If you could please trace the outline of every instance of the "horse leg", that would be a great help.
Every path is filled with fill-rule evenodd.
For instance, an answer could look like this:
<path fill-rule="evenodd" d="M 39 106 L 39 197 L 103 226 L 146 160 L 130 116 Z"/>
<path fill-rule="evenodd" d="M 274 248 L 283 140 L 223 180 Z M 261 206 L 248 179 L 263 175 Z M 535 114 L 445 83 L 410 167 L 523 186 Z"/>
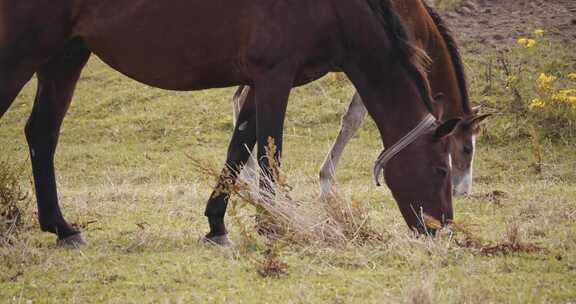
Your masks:
<path fill-rule="evenodd" d="M 74 89 L 82 69 L 90 56 L 90 52 L 79 44 L 71 43 L 65 48 L 63 52 L 51 59 L 38 70 L 38 89 L 31 115 L 26 125 L 25 132 L 30 152 L 37 198 L 39 220 L 42 231 L 54 233 L 58 235 L 58 244 L 66 246 L 76 246 L 84 243 L 78 231 L 66 222 L 59 208 L 54 169 L 54 156 L 58 140 L 60 127 L 71 101 Z"/>
<path fill-rule="evenodd" d="M 260 78 L 261 80 L 255 82 L 257 91 L 255 95 L 256 101 L 256 125 L 258 157 L 258 162 L 263 174 L 268 176 L 260 183 L 271 190 L 270 185 L 266 185 L 267 181 L 274 181 L 272 172 L 271 163 L 273 161 L 280 165 L 281 154 L 283 143 L 283 128 L 289 94 L 292 87 L 292 81 L 287 78 L 283 78 L 281 73 L 274 75 Z M 266 154 L 266 148 L 268 148 L 270 139 L 276 147 L 273 156 L 273 160 L 269 159 Z"/>
<path fill-rule="evenodd" d="M 243 86 L 239 86 L 232 99 L 233 113 L 233 125 L 236 126 L 239 118 L 240 112 L 246 100 L 248 94 L 250 90 L 250 88 L 251 87 L 242 85 Z"/>
<path fill-rule="evenodd" d="M 250 152 L 253 148 L 256 142 L 256 112 L 254 96 L 255 89 L 246 88 L 246 97 L 243 101 L 243 105 L 239 108 L 239 113 L 237 118 L 233 135 L 229 145 L 226 163 L 218 182 L 208 201 L 205 214 L 208 218 L 210 228 L 210 232 L 202 239 L 207 242 L 223 246 L 229 245 L 230 243 L 226 235 L 227 233 L 224 222 L 224 217 L 230 193 L 227 188 L 235 182 L 240 171 L 250 157 Z"/>
<path fill-rule="evenodd" d="M 334 180 L 335 171 L 342 154 L 345 147 L 359 128 L 366 117 L 367 111 L 358 93 L 355 93 L 347 111 L 342 119 L 340 130 L 338 135 L 324 161 L 320 171 L 320 185 L 321 195 L 324 196 L 330 193 Z"/>
<path fill-rule="evenodd" d="M 238 123 L 239 116 L 240 112 L 244 105 L 248 100 L 248 98 L 254 98 L 254 95 L 249 94 L 251 90 L 249 86 L 240 86 L 236 92 L 233 97 L 233 121 L 235 128 Z M 257 179 L 256 170 L 256 159 L 252 156 L 256 155 L 256 149 L 252 149 L 251 155 L 248 159 L 243 168 L 240 174 L 243 176 L 244 180 L 251 181 Z M 240 121 L 240 123 L 245 125 L 240 125 L 241 131 L 245 128 L 248 121 Z"/>
<path fill-rule="evenodd" d="M 286 76 L 290 74 L 275 71 L 274 73 L 266 73 L 260 78 L 255 81 L 256 95 L 256 129 L 258 146 L 257 147 L 257 158 L 260 169 L 260 197 L 264 200 L 263 204 L 274 204 L 273 200 L 275 192 L 274 183 L 275 183 L 274 166 L 280 166 L 280 162 L 283 144 L 283 128 L 289 95 L 293 85 L 293 79 Z M 261 209 L 256 219 L 257 230 L 260 234 L 267 235 L 273 235 L 277 233 L 275 227 L 268 221 L 266 212 Z M 267 151 L 273 145 L 276 147 L 273 151 Z"/>

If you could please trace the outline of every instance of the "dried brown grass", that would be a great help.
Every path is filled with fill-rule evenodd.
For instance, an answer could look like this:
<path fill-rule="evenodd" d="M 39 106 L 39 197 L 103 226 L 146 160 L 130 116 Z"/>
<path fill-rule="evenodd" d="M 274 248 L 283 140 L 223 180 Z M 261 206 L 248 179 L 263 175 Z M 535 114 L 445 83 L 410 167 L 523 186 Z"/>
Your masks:
<path fill-rule="evenodd" d="M 23 165 L 15 166 L 5 160 L 0 161 L 0 244 L 10 243 L 11 239 L 18 230 L 24 228 L 24 218 L 30 202 L 28 194 L 23 188 L 21 181 L 24 172 Z"/>
<path fill-rule="evenodd" d="M 284 242 L 306 245 L 314 244 L 326 246 L 341 246 L 351 243 L 365 243 L 382 241 L 383 237 L 377 232 L 370 228 L 367 211 L 360 202 L 346 198 L 334 191 L 330 194 L 323 197 L 316 195 L 311 198 L 295 198 L 293 194 L 294 189 L 288 182 L 287 176 L 280 168 L 273 156 L 276 148 L 273 141 L 269 141 L 267 156 L 270 162 L 272 176 L 266 174 L 258 167 L 253 174 L 241 174 L 235 184 L 232 180 L 230 172 L 236 168 L 226 168 L 221 172 L 214 170 L 212 166 L 204 162 L 189 156 L 193 164 L 197 168 L 206 176 L 217 179 L 216 194 L 226 193 L 238 198 L 243 204 L 232 203 L 241 206 L 250 205 L 256 207 L 259 230 L 265 225 L 267 232 L 272 233 L 272 238 L 280 239 Z M 247 180 L 246 176 L 260 176 L 260 180 Z M 246 241 L 251 239 L 247 234 L 246 229 L 241 229 Z M 259 184 L 264 184 L 263 189 Z M 231 211 L 235 213 L 235 207 Z"/>
<path fill-rule="evenodd" d="M 547 249 L 539 245 L 523 240 L 517 224 L 512 224 L 507 227 L 503 237 L 500 241 L 486 241 L 472 233 L 469 224 L 462 222 L 454 222 L 446 228 L 442 228 L 440 222 L 430 217 L 424 216 L 425 224 L 430 228 L 439 230 L 439 237 L 444 238 L 448 237 L 452 239 L 457 246 L 462 248 L 474 250 L 482 254 L 491 256 L 496 255 L 508 255 L 516 253 L 535 253 L 546 252 Z"/>
<path fill-rule="evenodd" d="M 193 165 L 207 178 L 216 180 L 215 195 L 226 194 L 231 196 L 229 214 L 240 232 L 240 243 L 237 249 L 254 264 L 259 276 L 271 278 L 278 278 L 288 274 L 288 264 L 281 260 L 282 250 L 288 245 L 344 247 L 348 244 L 363 244 L 383 241 L 383 237 L 369 227 L 367 211 L 360 202 L 346 198 L 334 191 L 323 197 L 311 193 L 312 198 L 295 198 L 294 189 L 288 182 L 288 178 L 274 158 L 276 147 L 273 141 L 269 140 L 266 152 L 271 167 L 270 174 L 266 174 L 259 167 L 248 174 L 240 174 L 234 183 L 231 172 L 238 168 L 224 168 L 220 173 L 209 164 L 189 156 Z M 250 229 L 239 210 L 249 206 L 256 207 L 256 224 Z M 256 233 L 264 234 L 268 237 L 264 247 L 259 250 Z M 259 257 L 255 257 L 253 253 L 260 253 Z M 260 178 L 250 178 L 255 176 Z"/>

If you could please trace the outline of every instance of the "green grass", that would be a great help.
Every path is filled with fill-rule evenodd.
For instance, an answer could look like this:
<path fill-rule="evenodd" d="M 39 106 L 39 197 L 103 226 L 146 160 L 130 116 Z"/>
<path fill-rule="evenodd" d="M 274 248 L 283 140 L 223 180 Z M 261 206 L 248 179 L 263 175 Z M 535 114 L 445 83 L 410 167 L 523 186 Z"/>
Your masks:
<path fill-rule="evenodd" d="M 463 0 L 436 0 L 435 3 L 435 7 L 436 7 L 441 11 L 447 11 L 455 9 L 459 7 L 463 4 Z"/>
<path fill-rule="evenodd" d="M 480 140 L 477 154 L 475 194 L 483 194 L 498 190 L 508 193 L 496 204 L 481 195 L 455 199 L 456 218 L 474 224 L 474 232 L 486 240 L 500 240 L 509 224 L 518 224 L 523 238 L 549 248 L 547 253 L 486 256 L 439 241 L 416 239 L 409 235 L 395 203 L 387 189 L 373 186 L 369 170 L 382 145 L 372 122 L 366 122 L 345 153 L 338 175 L 340 191 L 366 204 L 374 227 L 384 233 L 386 241 L 378 245 L 335 248 L 290 246 L 281 252 L 281 259 L 289 265 L 288 275 L 279 279 L 260 278 L 251 259 L 233 250 L 220 250 L 199 245 L 197 239 L 208 230 L 203 210 L 213 185 L 191 167 L 185 153 L 219 166 L 223 163 L 231 129 L 231 89 L 178 93 L 148 88 L 119 75 L 94 57 L 84 72 L 64 125 L 56 161 L 61 205 L 68 219 L 79 224 L 94 221 L 83 230 L 89 246 L 76 251 L 56 248 L 54 236 L 40 232 L 36 226 L 22 230 L 13 246 L 0 246 L 0 302 L 69 303 L 107 302 L 114 303 L 389 303 L 408 302 L 423 295 L 437 303 L 566 303 L 576 301 L 576 157 L 573 143 L 544 139 L 542 143 L 544 154 L 543 173 L 537 174 L 533 167 L 535 160 L 531 141 L 525 134 L 497 139 L 516 123 L 514 113 L 504 112 L 487 124 L 486 136 Z M 316 189 L 317 171 L 337 131 L 340 118 L 354 90 L 347 81 L 333 82 L 326 78 L 292 92 L 285 130 L 285 168 L 299 195 L 311 195 Z M 23 129 L 34 97 L 34 84 L 30 83 L 0 122 L 0 155 L 16 164 L 28 161 Z M 494 99 L 506 104 L 510 98 L 507 91 L 494 86 L 486 90 L 485 65 L 490 56 L 467 52 L 465 58 L 472 83 L 473 100 L 498 111 Z M 232 241 L 240 243 L 239 229 L 229 220 Z M 241 210 L 244 216 L 251 214 L 253 210 Z M 27 221 L 35 224 L 29 210 Z M 30 189 L 28 177 L 22 182 Z"/>

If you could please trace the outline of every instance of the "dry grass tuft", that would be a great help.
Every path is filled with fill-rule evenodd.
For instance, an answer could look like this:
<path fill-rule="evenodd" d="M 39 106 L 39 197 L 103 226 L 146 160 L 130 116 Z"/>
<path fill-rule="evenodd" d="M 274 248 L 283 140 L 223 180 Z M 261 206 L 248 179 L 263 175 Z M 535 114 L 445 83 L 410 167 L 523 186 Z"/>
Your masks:
<path fill-rule="evenodd" d="M 272 176 L 266 174 L 259 168 L 247 176 L 260 176 L 260 180 L 248 180 L 242 174 L 234 184 L 230 172 L 235 168 L 226 168 L 221 172 L 216 171 L 210 165 L 189 156 L 193 164 L 207 177 L 216 178 L 217 182 L 216 190 L 217 194 L 225 193 L 236 196 L 246 205 L 251 205 L 257 208 L 257 228 L 259 232 L 266 231 L 272 238 L 295 244 L 309 245 L 313 244 L 333 246 L 342 246 L 349 243 L 361 243 L 378 242 L 383 240 L 382 235 L 368 227 L 369 221 L 366 210 L 360 202 L 347 199 L 335 192 L 322 198 L 315 194 L 314 199 L 297 199 L 292 195 L 294 188 L 288 184 L 286 175 L 273 159 L 274 143 L 270 140 L 267 152 L 271 166 Z M 260 184 L 266 185 L 261 190 Z"/>
<path fill-rule="evenodd" d="M 265 174 L 259 167 L 248 174 L 240 174 L 236 182 L 233 181 L 231 172 L 236 168 L 225 168 L 221 173 L 208 164 L 189 156 L 194 166 L 206 177 L 216 179 L 215 195 L 224 194 L 231 195 L 229 214 L 240 231 L 241 239 L 238 248 L 239 252 L 251 260 L 262 277 L 278 278 L 288 274 L 288 265 L 280 259 L 283 248 L 291 244 L 306 246 L 322 246 L 343 247 L 349 244 L 364 244 L 384 241 L 382 235 L 369 228 L 367 211 L 360 202 L 348 199 L 335 192 L 323 197 L 313 194 L 314 199 L 298 199 L 293 195 L 295 188 L 288 183 L 288 178 L 274 159 L 276 147 L 271 139 L 266 152 L 271 168 L 271 174 Z M 250 230 L 238 210 L 249 205 L 256 208 L 256 224 Z M 267 235 L 268 239 L 263 249 L 259 250 L 256 233 Z M 260 257 L 254 258 L 253 253 L 260 253 Z M 249 178 L 252 176 L 259 176 L 259 178 Z"/>
<path fill-rule="evenodd" d="M 28 194 L 24 191 L 20 182 L 24 171 L 22 166 L 16 167 L 12 165 L 7 160 L 0 161 L 0 244 L 10 243 L 13 235 L 24 226 L 24 210 L 28 207 L 29 203 Z"/>
<path fill-rule="evenodd" d="M 531 243 L 523 241 L 519 232 L 519 229 L 517 225 L 510 225 L 507 229 L 505 236 L 503 240 L 494 244 L 484 246 L 480 249 L 483 254 L 490 255 L 506 255 L 514 253 L 534 253 L 545 252 L 546 249 L 538 245 Z"/>

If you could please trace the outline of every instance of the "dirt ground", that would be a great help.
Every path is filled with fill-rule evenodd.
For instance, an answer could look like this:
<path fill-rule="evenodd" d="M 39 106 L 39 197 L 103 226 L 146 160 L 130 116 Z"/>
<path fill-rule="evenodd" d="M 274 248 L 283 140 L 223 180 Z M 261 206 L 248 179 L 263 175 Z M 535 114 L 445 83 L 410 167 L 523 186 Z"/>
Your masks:
<path fill-rule="evenodd" d="M 496 47 L 514 42 L 520 37 L 529 35 L 535 29 L 540 28 L 546 30 L 546 36 L 566 40 L 576 40 L 576 0 L 466 0 L 461 7 L 444 15 L 453 30 L 462 42 L 474 42 L 490 44 Z"/>

